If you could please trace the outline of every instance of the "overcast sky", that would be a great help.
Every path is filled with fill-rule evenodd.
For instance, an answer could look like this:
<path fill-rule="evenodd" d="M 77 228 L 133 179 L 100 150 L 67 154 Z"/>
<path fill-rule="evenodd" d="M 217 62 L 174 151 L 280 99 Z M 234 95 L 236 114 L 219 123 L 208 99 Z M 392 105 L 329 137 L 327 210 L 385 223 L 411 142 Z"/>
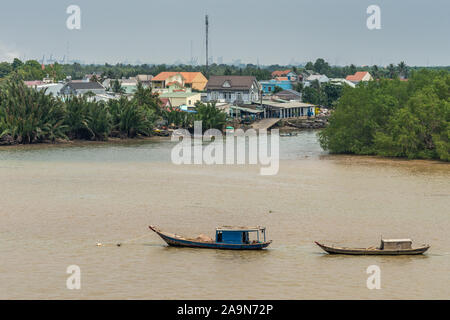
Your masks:
<path fill-rule="evenodd" d="M 382 65 L 404 61 L 409 65 L 450 65 L 450 0 L 269 0 L 163 0 L 156 1 L 150 0 L 39 0 L 3 0 L 0 9 L 0 60 L 9 60 L 17 56 L 23 59 L 41 59 L 44 54 L 48 59 L 51 54 L 59 60 L 65 56 L 85 62 L 108 63 L 126 62 L 161 63 L 188 62 L 194 56 L 203 64 L 205 60 L 205 44 L 204 17 L 206 13 L 210 16 L 210 55 L 216 63 L 220 57 L 227 63 L 239 58 L 243 63 L 282 64 L 305 62 L 321 57 L 333 64 Z M 381 30 L 369 30 L 366 25 L 367 15 L 366 10 L 371 3 L 381 7 Z M 67 7 L 74 4 L 81 8 L 81 30 L 70 30 L 66 27 Z"/>

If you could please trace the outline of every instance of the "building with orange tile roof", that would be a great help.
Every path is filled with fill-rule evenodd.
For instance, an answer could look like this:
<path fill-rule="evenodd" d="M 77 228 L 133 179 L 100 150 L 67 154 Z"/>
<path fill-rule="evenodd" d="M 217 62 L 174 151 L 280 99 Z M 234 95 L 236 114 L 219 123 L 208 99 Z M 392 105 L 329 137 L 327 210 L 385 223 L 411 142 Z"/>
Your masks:
<path fill-rule="evenodd" d="M 171 84 L 177 83 L 184 87 L 191 88 L 195 90 L 202 91 L 204 90 L 206 86 L 208 81 L 206 77 L 200 72 L 162 72 L 151 80 L 153 88 L 158 89 L 163 89 L 167 87 Z"/>
<path fill-rule="evenodd" d="M 272 78 L 284 77 L 288 79 L 290 81 L 297 81 L 298 79 L 298 75 L 291 70 L 279 70 L 272 72 Z"/>
<path fill-rule="evenodd" d="M 346 78 L 346 80 L 356 84 L 362 81 L 368 81 L 373 80 L 373 78 L 370 74 L 369 72 L 365 71 L 359 71 L 361 72 L 357 72 L 353 75 L 348 75 Z"/>

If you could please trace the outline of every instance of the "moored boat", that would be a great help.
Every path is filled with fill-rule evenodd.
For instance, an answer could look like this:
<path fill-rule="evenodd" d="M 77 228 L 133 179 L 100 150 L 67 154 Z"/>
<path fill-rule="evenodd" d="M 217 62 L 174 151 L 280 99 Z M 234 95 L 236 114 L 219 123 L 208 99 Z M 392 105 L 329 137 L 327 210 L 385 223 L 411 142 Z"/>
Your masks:
<path fill-rule="evenodd" d="M 280 133 L 279 136 L 282 137 L 296 136 L 299 134 L 296 132 L 289 132 L 287 133 Z"/>
<path fill-rule="evenodd" d="M 416 248 L 412 248 L 412 241 L 409 239 L 382 239 L 380 247 L 358 248 L 349 248 L 345 247 L 329 246 L 316 242 L 315 243 L 321 248 L 325 251 L 330 254 L 358 255 L 417 255 L 425 253 L 430 247 L 429 245 L 423 245 Z"/>
<path fill-rule="evenodd" d="M 188 238 L 162 231 L 154 226 L 149 226 L 149 228 L 161 237 L 169 246 L 180 247 L 199 248 L 216 249 L 239 250 L 260 250 L 269 246 L 273 242 L 266 240 L 266 227 L 221 227 L 216 229 L 215 240 L 207 236 L 201 235 L 196 238 Z M 256 237 L 255 239 L 251 240 L 251 236 Z"/>

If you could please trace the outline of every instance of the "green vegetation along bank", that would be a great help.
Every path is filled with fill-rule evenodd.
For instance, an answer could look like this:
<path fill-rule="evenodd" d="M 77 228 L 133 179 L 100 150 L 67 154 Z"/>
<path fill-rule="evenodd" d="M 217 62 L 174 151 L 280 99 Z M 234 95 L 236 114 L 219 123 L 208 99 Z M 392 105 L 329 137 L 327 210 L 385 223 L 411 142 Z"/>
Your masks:
<path fill-rule="evenodd" d="M 344 88 L 342 96 L 329 120 L 329 126 L 319 133 L 321 146 L 333 153 L 344 153 L 364 155 L 378 155 L 392 157 L 403 157 L 411 159 L 436 159 L 450 161 L 450 129 L 449 125 L 450 115 L 450 72 L 443 70 L 439 71 L 421 70 L 412 72 L 409 81 L 389 80 L 372 81 L 360 84 L 355 88 Z"/>
<path fill-rule="evenodd" d="M 205 130 L 210 128 L 223 129 L 226 121 L 226 114 L 218 110 L 214 105 L 199 103 L 196 108 L 197 113 L 191 114 L 175 109 L 164 110 L 158 97 L 152 90 L 139 85 L 132 99 L 124 97 L 106 102 L 92 100 L 89 94 L 79 97 L 68 97 L 64 99 L 48 94 L 43 90 L 36 90 L 28 87 L 21 81 L 9 80 L 0 85 L 0 144 L 23 144 L 49 142 L 77 139 L 86 140 L 105 140 L 109 137 L 128 138 L 134 138 L 140 136 L 151 136 L 158 122 L 173 124 L 187 128 L 191 128 L 196 120 L 203 121 Z"/>

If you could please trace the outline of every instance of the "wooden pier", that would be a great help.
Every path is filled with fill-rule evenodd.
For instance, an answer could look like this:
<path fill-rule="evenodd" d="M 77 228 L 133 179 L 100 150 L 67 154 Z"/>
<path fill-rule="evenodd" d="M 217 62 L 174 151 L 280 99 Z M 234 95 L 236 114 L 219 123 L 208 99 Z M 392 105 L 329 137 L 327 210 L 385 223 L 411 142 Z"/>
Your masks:
<path fill-rule="evenodd" d="M 267 130 L 274 126 L 276 124 L 282 119 L 279 118 L 264 118 L 252 124 L 252 128 L 256 130 Z"/>

